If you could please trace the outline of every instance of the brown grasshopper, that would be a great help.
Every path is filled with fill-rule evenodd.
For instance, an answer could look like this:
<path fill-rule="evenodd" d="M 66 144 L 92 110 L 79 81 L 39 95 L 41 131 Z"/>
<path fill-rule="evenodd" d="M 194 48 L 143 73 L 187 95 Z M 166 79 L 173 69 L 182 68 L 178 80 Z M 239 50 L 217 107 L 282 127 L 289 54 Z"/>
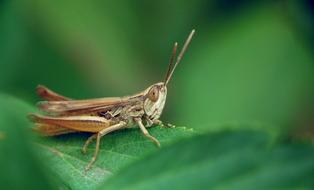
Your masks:
<path fill-rule="evenodd" d="M 144 135 L 152 141 L 159 147 L 160 143 L 156 138 L 150 135 L 146 128 L 156 124 L 163 125 L 159 118 L 163 110 L 165 104 L 167 92 L 167 86 L 177 65 L 179 64 L 196 30 L 192 30 L 187 39 L 181 51 L 176 59 L 175 58 L 178 45 L 176 41 L 174 45 L 167 73 L 164 81 L 152 85 L 143 91 L 131 96 L 80 100 L 73 100 L 58 94 L 41 85 L 37 86 L 37 92 L 39 96 L 46 100 L 38 103 L 39 109 L 46 112 L 48 116 L 43 116 L 30 113 L 29 117 L 35 124 L 34 130 L 46 136 L 53 136 L 70 133 L 81 132 L 95 133 L 89 137 L 82 148 L 82 152 L 86 153 L 87 146 L 96 138 L 96 146 L 93 158 L 86 167 L 87 171 L 96 160 L 99 151 L 100 141 L 101 137 L 111 132 L 125 128 L 132 128 L 139 127 Z M 143 120 L 146 124 L 144 127 Z"/>

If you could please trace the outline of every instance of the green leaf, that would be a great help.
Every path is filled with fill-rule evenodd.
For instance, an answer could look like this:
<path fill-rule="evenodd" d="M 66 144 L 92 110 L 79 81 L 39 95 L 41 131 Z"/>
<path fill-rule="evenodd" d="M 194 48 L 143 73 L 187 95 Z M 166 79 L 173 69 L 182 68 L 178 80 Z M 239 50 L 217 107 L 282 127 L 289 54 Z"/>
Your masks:
<path fill-rule="evenodd" d="M 40 149 L 40 153 L 43 159 L 50 165 L 51 169 L 57 176 L 63 180 L 65 184 L 73 189 L 94 189 L 109 176 L 117 172 L 120 168 L 137 159 L 141 156 L 149 152 L 159 150 L 151 141 L 144 137 L 139 129 L 126 129 L 126 130 L 114 132 L 105 136 L 101 140 L 100 151 L 96 161 L 91 170 L 85 172 L 84 169 L 92 158 L 94 151 L 94 143 L 90 146 L 86 155 L 81 153 L 81 148 L 89 135 L 83 133 L 66 135 L 54 137 L 41 138 L 37 144 Z M 181 137 L 189 136 L 193 134 L 192 131 L 183 127 L 171 128 L 154 127 L 149 130 L 150 134 L 156 137 L 160 142 L 162 146 Z"/>
<path fill-rule="evenodd" d="M 260 131 L 246 130 L 234 131 L 233 130 L 215 133 L 211 133 L 193 137 L 189 140 L 183 142 L 179 142 L 148 156 L 125 168 L 104 183 L 101 189 L 177 189 L 310 189 L 314 187 L 314 149 L 313 145 L 305 145 L 290 142 L 275 144 L 269 135 Z"/>
<path fill-rule="evenodd" d="M 6 95 L 0 95 L 0 155 L 0 189 L 55 189 L 63 187 L 56 184 L 59 183 L 48 174 L 32 148 L 30 130 L 30 124 L 26 119 L 26 114 L 33 110 L 30 106 L 19 100 Z"/>

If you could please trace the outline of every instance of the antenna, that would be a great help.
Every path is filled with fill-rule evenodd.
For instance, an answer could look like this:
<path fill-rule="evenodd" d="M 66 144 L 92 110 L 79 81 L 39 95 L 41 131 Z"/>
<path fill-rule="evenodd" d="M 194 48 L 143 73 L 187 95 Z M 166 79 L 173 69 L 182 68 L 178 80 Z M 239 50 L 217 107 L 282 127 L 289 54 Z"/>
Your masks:
<path fill-rule="evenodd" d="M 174 58 L 176 54 L 177 46 L 178 46 L 177 43 L 174 44 L 173 51 L 170 61 L 170 63 L 168 69 L 168 70 L 165 81 L 165 85 L 167 85 L 169 82 L 173 74 L 175 69 L 180 62 L 190 43 L 193 36 L 195 32 L 194 28 L 189 35 L 183 46 L 183 47 L 180 52 L 176 60 L 175 64 L 173 64 L 174 62 Z"/>

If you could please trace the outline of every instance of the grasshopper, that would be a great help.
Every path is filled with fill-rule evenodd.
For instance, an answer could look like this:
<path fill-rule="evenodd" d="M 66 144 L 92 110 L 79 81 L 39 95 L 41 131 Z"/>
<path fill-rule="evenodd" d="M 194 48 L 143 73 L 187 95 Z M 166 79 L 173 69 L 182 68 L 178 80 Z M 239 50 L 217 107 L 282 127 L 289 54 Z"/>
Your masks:
<path fill-rule="evenodd" d="M 126 128 L 134 128 L 139 127 L 144 135 L 160 148 L 160 143 L 156 138 L 150 135 L 146 128 L 155 124 L 163 126 L 163 124 L 159 119 L 162 113 L 165 104 L 167 93 L 167 86 L 172 76 L 175 69 L 180 62 L 189 45 L 194 34 L 195 30 L 192 30 L 185 42 L 178 56 L 176 57 L 178 42 L 174 43 L 173 49 L 168 68 L 164 81 L 153 84 L 143 91 L 130 96 L 92 99 L 82 100 L 73 100 L 67 97 L 60 95 L 41 85 L 37 86 L 37 94 L 47 101 L 38 102 L 39 109 L 45 112 L 45 116 L 34 114 L 29 114 L 29 119 L 35 123 L 34 130 L 45 136 L 53 136 L 78 132 L 85 132 L 94 133 L 87 140 L 82 148 L 82 152 L 86 153 L 88 145 L 96 138 L 96 145 L 93 157 L 86 167 L 86 171 L 90 169 L 92 165 L 96 160 L 99 151 L 100 143 L 100 139 L 105 135 L 114 131 Z"/>

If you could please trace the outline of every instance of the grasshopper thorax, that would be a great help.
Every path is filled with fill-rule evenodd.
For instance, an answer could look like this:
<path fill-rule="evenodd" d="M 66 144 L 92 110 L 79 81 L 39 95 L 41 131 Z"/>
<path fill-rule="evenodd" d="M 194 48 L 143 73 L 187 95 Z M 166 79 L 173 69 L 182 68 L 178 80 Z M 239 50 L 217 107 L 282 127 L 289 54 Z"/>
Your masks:
<path fill-rule="evenodd" d="M 157 120 L 160 116 L 163 110 L 165 104 L 167 93 L 167 89 L 166 85 L 162 82 L 160 82 L 155 84 L 154 84 L 147 88 L 144 93 L 144 109 L 145 113 L 152 121 Z"/>

